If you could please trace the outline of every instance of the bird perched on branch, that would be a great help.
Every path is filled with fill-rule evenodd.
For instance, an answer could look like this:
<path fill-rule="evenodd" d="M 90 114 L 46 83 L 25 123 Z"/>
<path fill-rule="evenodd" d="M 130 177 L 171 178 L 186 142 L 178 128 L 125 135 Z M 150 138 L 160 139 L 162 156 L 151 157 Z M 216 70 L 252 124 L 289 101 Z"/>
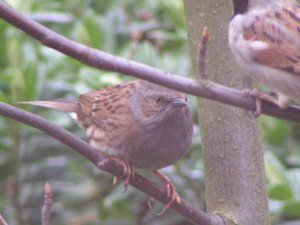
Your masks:
<path fill-rule="evenodd" d="M 93 91 L 80 95 L 79 101 L 70 101 L 64 100 L 21 102 L 29 104 L 61 110 L 70 113 L 77 122 L 79 126 L 85 130 L 90 144 L 96 149 L 122 164 L 124 168 L 125 177 L 125 188 L 127 188 L 131 178 L 134 174 L 132 167 L 153 171 L 164 183 L 167 194 L 170 200 L 164 209 L 167 209 L 178 197 L 175 187 L 167 177 L 156 170 L 163 168 L 172 164 L 183 156 L 191 145 L 191 141 L 193 125 L 191 113 L 187 105 L 185 94 L 145 81 L 139 80 L 135 80 L 104 89 Z"/>
<path fill-rule="evenodd" d="M 290 104 L 290 99 L 300 100 L 300 6 L 293 0 L 233 0 L 234 10 L 234 14 L 229 26 L 229 45 L 240 67 L 250 74 L 250 76 L 268 86 L 277 94 L 276 98 L 255 90 L 250 92 L 257 99 L 257 113 L 260 113 L 261 107 L 261 100 L 267 100 L 277 105 L 281 108 L 287 108 Z"/>

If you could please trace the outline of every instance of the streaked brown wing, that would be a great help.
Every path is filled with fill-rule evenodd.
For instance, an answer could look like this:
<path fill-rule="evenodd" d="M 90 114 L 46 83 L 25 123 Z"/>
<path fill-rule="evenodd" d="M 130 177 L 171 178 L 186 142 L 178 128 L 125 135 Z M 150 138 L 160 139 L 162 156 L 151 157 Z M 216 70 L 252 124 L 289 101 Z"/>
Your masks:
<path fill-rule="evenodd" d="M 256 52 L 255 57 L 256 62 L 275 68 L 294 74 L 300 76 L 300 52 L 292 46 L 287 45 L 285 46 L 272 46 L 267 49 L 258 51 Z"/>
<path fill-rule="evenodd" d="M 281 8 L 277 8 L 261 16 L 257 16 L 251 26 L 247 27 L 244 32 L 244 39 L 254 42 L 257 41 L 266 46 L 261 48 L 252 48 L 252 58 L 258 63 L 294 74 L 300 77 L 300 11 L 298 5 L 288 5 L 287 7 Z"/>
<path fill-rule="evenodd" d="M 106 120 L 113 115 L 127 114 L 131 113 L 130 104 L 129 100 L 132 94 L 136 87 L 136 81 L 131 81 L 133 82 L 128 82 L 123 84 L 108 88 L 89 92 L 80 96 L 79 101 L 81 105 L 82 109 L 85 114 L 97 119 L 102 120 Z"/>
<path fill-rule="evenodd" d="M 116 150 L 121 152 L 127 147 L 129 140 L 135 137 L 129 137 L 128 134 L 135 135 L 137 128 L 137 124 L 134 120 L 132 115 L 130 98 L 135 90 L 136 86 L 138 85 L 138 81 L 131 81 L 123 84 L 108 88 L 87 93 L 80 96 L 79 101 L 85 116 L 83 116 L 84 120 L 80 125 L 86 130 L 89 141 L 92 146 L 98 149 L 115 154 Z"/>

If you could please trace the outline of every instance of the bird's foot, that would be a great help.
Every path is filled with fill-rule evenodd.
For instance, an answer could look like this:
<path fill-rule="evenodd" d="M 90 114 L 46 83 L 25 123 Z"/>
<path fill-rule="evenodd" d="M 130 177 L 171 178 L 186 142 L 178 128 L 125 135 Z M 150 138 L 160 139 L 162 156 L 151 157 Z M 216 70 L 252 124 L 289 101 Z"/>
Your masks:
<path fill-rule="evenodd" d="M 259 116 L 262 110 L 262 100 L 272 103 L 283 109 L 287 108 L 290 104 L 290 98 L 280 94 L 279 93 L 278 98 L 274 97 L 263 92 L 257 90 L 257 89 L 249 90 L 249 89 L 244 91 L 251 96 L 255 98 L 256 108 L 255 113 L 254 111 L 254 116 L 257 117 Z"/>
<path fill-rule="evenodd" d="M 113 186 L 116 186 L 119 182 L 121 178 L 124 178 L 124 191 L 122 192 L 126 192 L 129 185 L 131 179 L 134 178 L 135 174 L 135 173 L 130 163 L 126 160 L 116 157 L 111 157 L 111 159 L 117 162 L 123 166 L 123 173 L 120 177 L 114 176 L 113 182 Z"/>
<path fill-rule="evenodd" d="M 162 211 L 157 214 L 157 215 L 161 215 L 168 209 L 169 209 L 174 202 L 180 203 L 181 201 L 181 199 L 178 194 L 176 190 L 176 187 L 173 185 L 168 177 L 157 171 L 154 172 L 154 173 L 164 184 L 164 188 L 166 192 L 166 195 L 169 200 L 163 208 Z M 150 209 L 153 201 L 153 198 L 150 198 L 148 202 Z"/>

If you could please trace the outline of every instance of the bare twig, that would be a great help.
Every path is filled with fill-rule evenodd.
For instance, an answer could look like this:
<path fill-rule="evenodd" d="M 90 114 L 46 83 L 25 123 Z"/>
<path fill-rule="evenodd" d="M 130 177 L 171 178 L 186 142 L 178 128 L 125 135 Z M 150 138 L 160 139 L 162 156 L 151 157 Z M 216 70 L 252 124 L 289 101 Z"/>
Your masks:
<path fill-rule="evenodd" d="M 199 74 L 201 79 L 208 79 L 208 77 L 206 73 L 206 53 L 208 41 L 209 39 L 208 28 L 205 26 L 203 29 L 201 38 L 198 44 L 198 56 Z"/>
<path fill-rule="evenodd" d="M 18 223 L 18 224 L 23 225 L 24 223 L 23 217 L 22 214 L 22 209 L 19 202 L 19 186 L 17 178 L 12 178 L 7 181 L 6 185 L 8 192 L 9 197 L 14 213 L 14 215 Z"/>
<path fill-rule="evenodd" d="M 4 103 L 0 102 L 0 114 L 38 129 L 45 132 L 80 154 L 96 165 L 98 168 L 103 170 L 116 176 L 121 176 L 123 173 L 123 168 L 115 160 L 111 160 L 107 158 L 98 151 L 94 150 L 90 145 L 75 136 L 69 132 L 46 120 L 38 116 Z M 183 216 L 195 223 L 201 225 L 223 225 L 222 220 L 217 216 L 213 216 L 206 213 L 193 207 L 182 199 L 181 203 L 174 202 L 171 207 Z M 153 182 L 137 174 L 130 180 L 130 184 L 136 188 L 153 197 L 163 203 L 167 203 L 169 200 L 165 193 L 165 191 L 161 189 Z"/>
<path fill-rule="evenodd" d="M 169 73 L 159 69 L 153 68 L 144 64 L 124 59 L 120 57 L 114 56 L 104 52 L 96 50 L 70 40 L 20 14 L 0 0 L 0 17 L 22 30 L 43 44 L 47 46 L 63 53 L 88 65 L 104 70 L 117 72 L 130 75 L 162 85 L 173 89 L 197 96 L 203 97 L 222 102 L 223 103 L 249 110 L 255 111 L 256 107 L 254 98 L 241 91 L 220 85 L 210 81 L 205 82 L 201 85 L 190 79 Z M 264 102 L 262 112 L 264 114 L 292 121 L 300 122 L 300 107 L 291 107 L 285 110 L 283 110 L 276 106 L 270 103 Z"/>
<path fill-rule="evenodd" d="M 51 187 L 49 183 L 46 183 L 44 187 L 44 203 L 42 209 L 41 217 L 42 223 L 42 225 L 49 225 L 51 217 L 50 218 L 52 204 L 53 202 L 53 195 Z"/>
<path fill-rule="evenodd" d="M 0 225 L 8 225 L 8 224 L 2 216 L 0 213 Z"/>

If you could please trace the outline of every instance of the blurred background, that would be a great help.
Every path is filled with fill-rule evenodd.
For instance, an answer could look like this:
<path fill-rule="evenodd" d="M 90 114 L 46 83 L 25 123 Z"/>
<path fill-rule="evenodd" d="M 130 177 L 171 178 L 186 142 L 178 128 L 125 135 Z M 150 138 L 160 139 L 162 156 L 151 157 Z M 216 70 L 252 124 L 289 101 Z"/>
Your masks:
<path fill-rule="evenodd" d="M 160 203 L 154 202 L 152 210 L 148 208 L 148 197 L 131 187 L 124 194 L 122 183 L 112 189 L 112 176 L 98 170 L 85 159 L 42 132 L 0 116 L 0 212 L 10 225 L 40 224 L 40 213 L 43 202 L 43 186 L 48 181 L 54 190 L 54 203 L 51 223 L 56 225 L 65 224 L 77 225 L 84 224 L 122 225 L 127 224 L 171 225 L 190 224 L 170 209 L 160 217 L 156 215 L 163 207 Z M 9 4 L 24 14 L 63 35 L 86 45 L 123 57 L 134 60 L 184 76 L 192 74 L 188 51 L 183 6 L 182 1 L 164 0 L 157 1 L 117 0 L 6 0 Z M 0 20 L 0 100 L 13 105 L 16 101 L 43 100 L 59 98 L 76 98 L 79 94 L 117 84 L 133 78 L 124 75 L 93 69 L 48 48 L 43 46 L 19 30 Z M 260 117 L 263 138 L 269 201 L 273 224 L 287 224 L 291 222 L 300 224 L 300 125 L 264 116 Z M 203 169 L 201 158 L 201 145 L 198 124 L 195 98 L 190 96 L 189 104 L 193 112 L 195 122 L 193 144 L 188 154 L 175 165 L 161 170 L 172 180 L 181 196 L 196 207 L 205 209 L 204 193 L 205 189 Z M 22 105 L 18 106 L 33 112 L 86 139 L 85 134 L 68 115 L 62 112 Z M 140 172 L 154 180 L 154 176 Z"/>

